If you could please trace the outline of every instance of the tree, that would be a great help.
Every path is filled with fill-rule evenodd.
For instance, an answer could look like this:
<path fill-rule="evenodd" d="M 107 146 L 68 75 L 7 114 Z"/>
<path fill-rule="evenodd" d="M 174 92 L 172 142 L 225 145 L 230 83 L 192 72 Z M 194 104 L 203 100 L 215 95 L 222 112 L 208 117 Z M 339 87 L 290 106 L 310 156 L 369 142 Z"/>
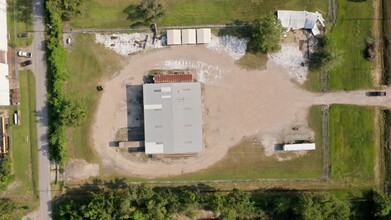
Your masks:
<path fill-rule="evenodd" d="M 309 220 L 320 220 L 325 219 L 336 220 L 349 219 L 350 213 L 350 208 L 348 202 L 339 200 L 332 194 L 325 193 L 319 194 L 303 193 L 298 196 L 298 201 L 293 208 L 294 213 L 298 215 L 300 219 Z"/>
<path fill-rule="evenodd" d="M 249 195 L 235 188 L 231 193 L 225 195 L 218 193 L 213 194 L 210 198 L 208 205 L 212 210 L 219 215 L 219 219 L 258 219 L 256 218 L 264 219 L 265 215 L 261 210 L 257 210 L 254 206 L 254 202 L 251 201 Z"/>
<path fill-rule="evenodd" d="M 164 17 L 165 14 L 163 6 L 157 1 L 159 0 L 143 0 L 140 4 L 137 9 L 138 13 L 143 17 L 144 17 L 145 21 L 148 22 L 156 23 L 157 22 Z"/>
<path fill-rule="evenodd" d="M 73 100 L 69 101 L 64 101 L 62 109 L 60 113 L 60 118 L 63 123 L 68 126 L 80 126 L 82 122 L 86 116 L 86 111 L 84 107 L 77 101 L 76 100 Z"/>
<path fill-rule="evenodd" d="M 249 51 L 255 53 L 259 52 L 266 53 L 271 52 L 275 52 L 279 51 L 281 47 L 280 43 L 282 36 L 284 30 L 279 20 L 273 15 L 269 15 L 263 19 L 254 21 L 251 35 L 250 40 L 248 45 Z"/>
<path fill-rule="evenodd" d="M 0 220 L 5 220 L 12 219 L 14 213 L 13 212 L 17 207 L 17 205 L 15 203 L 8 199 L 4 198 L 0 198 Z"/>
<path fill-rule="evenodd" d="M 337 48 L 335 40 L 333 37 L 332 32 L 331 32 L 326 35 L 317 38 L 318 42 L 315 50 L 313 54 L 311 55 L 310 60 L 309 68 L 313 70 L 318 70 L 322 68 L 327 71 L 332 69 L 338 66 L 342 63 L 343 59 L 343 51 L 338 49 Z"/>
<path fill-rule="evenodd" d="M 377 217 L 385 217 L 389 215 L 391 210 L 391 200 L 389 196 L 385 194 L 378 191 L 373 191 L 373 195 L 372 196 L 373 202 L 374 216 Z"/>

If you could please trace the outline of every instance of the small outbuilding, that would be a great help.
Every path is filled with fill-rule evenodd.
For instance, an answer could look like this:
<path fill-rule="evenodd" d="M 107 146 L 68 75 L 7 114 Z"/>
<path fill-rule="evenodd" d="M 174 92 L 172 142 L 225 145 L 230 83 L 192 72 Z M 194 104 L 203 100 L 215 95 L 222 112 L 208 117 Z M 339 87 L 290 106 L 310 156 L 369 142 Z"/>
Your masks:
<path fill-rule="evenodd" d="M 325 21 L 321 14 L 318 12 L 297 11 L 283 10 L 278 10 L 277 12 L 277 16 L 279 20 L 280 20 L 283 27 L 289 29 L 287 30 L 294 29 L 304 29 L 311 30 L 311 31 L 315 36 L 321 33 L 318 27 L 317 22 L 323 27 L 325 27 L 324 21 Z"/>
<path fill-rule="evenodd" d="M 196 30 L 194 29 L 182 29 L 182 44 L 196 44 Z"/>
<path fill-rule="evenodd" d="M 283 151 L 294 151 L 311 150 L 315 150 L 315 143 L 304 143 L 300 144 L 284 144 L 283 147 Z"/>
<path fill-rule="evenodd" d="M 171 30 L 167 30 L 167 45 L 180 45 L 181 43 L 181 30 L 173 29 Z"/>
<path fill-rule="evenodd" d="M 197 29 L 197 44 L 206 44 L 211 43 L 211 29 L 209 28 L 203 28 L 201 29 Z"/>

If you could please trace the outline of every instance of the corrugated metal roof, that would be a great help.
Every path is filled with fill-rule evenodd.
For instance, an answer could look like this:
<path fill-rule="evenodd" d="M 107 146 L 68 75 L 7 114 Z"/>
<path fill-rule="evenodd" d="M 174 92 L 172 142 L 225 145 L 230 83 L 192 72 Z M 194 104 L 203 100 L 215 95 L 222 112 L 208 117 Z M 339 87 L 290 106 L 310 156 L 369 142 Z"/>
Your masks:
<path fill-rule="evenodd" d="M 317 21 L 320 21 L 321 25 L 324 26 L 324 20 L 321 14 L 317 12 L 298 11 L 282 10 L 278 10 L 277 12 L 277 16 L 281 23 L 284 28 L 293 29 L 305 29 L 314 30 L 313 34 L 315 35 L 319 34 L 317 27 L 314 29 L 315 26 Z"/>
<path fill-rule="evenodd" d="M 175 30 L 167 30 L 167 45 L 180 45 L 181 43 L 181 31 L 179 30 L 173 29 Z"/>
<path fill-rule="evenodd" d="M 200 29 L 197 29 L 197 44 L 211 43 L 211 29 L 209 28 L 204 28 Z"/>
<path fill-rule="evenodd" d="M 200 83 L 161 83 L 157 84 L 143 84 L 144 106 L 162 106 L 162 108 L 144 108 L 145 145 L 145 150 L 146 154 L 176 154 L 195 153 L 203 151 L 202 130 L 201 88 Z"/>
<path fill-rule="evenodd" d="M 167 74 L 163 75 L 158 75 L 154 76 L 154 82 L 157 83 L 165 83 L 182 82 L 192 82 L 192 75 L 190 74 Z"/>
<path fill-rule="evenodd" d="M 7 43 L 8 38 L 7 25 L 7 17 L 6 15 L 7 11 L 7 7 L 6 0 L 0 0 L 0 51 L 7 51 L 8 45 L 8 41 Z"/>
<path fill-rule="evenodd" d="M 9 87 L 8 70 L 8 65 L 6 64 L 1 64 L 0 62 L 0 106 L 3 106 L 10 105 L 10 92 Z"/>

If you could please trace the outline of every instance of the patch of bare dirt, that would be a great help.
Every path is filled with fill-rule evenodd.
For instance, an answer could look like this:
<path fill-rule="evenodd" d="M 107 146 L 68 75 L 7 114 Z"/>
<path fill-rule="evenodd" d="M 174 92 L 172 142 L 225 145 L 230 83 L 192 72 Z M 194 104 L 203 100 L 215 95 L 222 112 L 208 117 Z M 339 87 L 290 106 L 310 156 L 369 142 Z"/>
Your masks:
<path fill-rule="evenodd" d="M 99 164 L 88 163 L 84 160 L 76 159 L 72 160 L 70 160 L 65 166 L 63 177 L 63 181 L 64 180 L 68 182 L 76 182 L 86 180 L 91 177 L 98 176 L 99 174 Z"/>
<path fill-rule="evenodd" d="M 34 210 L 36 211 L 33 211 L 22 217 L 22 220 L 39 220 L 40 218 L 40 214 L 39 210 Z"/>
<path fill-rule="evenodd" d="M 373 73 L 374 82 L 375 86 L 380 86 L 382 77 L 382 68 L 383 70 L 382 63 L 383 58 L 382 54 L 384 53 L 382 51 L 383 49 L 381 32 L 382 34 L 382 19 L 381 15 L 382 7 L 382 0 L 373 0 L 372 2 L 374 14 L 373 25 L 373 36 L 375 40 L 376 44 L 375 45 L 375 57 L 373 69 L 372 73 Z"/>
<path fill-rule="evenodd" d="M 132 56 L 122 71 L 103 84 L 104 88 L 97 110 L 92 128 L 94 146 L 101 160 L 102 169 L 104 174 L 116 173 L 127 176 L 140 176 L 150 178 L 184 174 L 206 168 L 220 160 L 225 156 L 229 148 L 235 145 L 245 136 L 256 136 L 260 138 L 264 147 L 268 149 L 274 149 L 274 145 L 279 142 L 283 131 L 295 124 L 306 124 L 307 111 L 312 105 L 338 103 L 387 106 L 391 104 L 386 97 L 366 97 L 364 91 L 346 92 L 336 92 L 325 94 L 318 94 L 309 92 L 302 89 L 290 79 L 288 70 L 272 61 L 267 62 L 267 69 L 263 71 L 256 70 L 250 71 L 242 69 L 235 64 L 235 60 L 227 54 L 218 54 L 201 46 L 192 47 L 170 47 Z M 193 157 L 156 160 L 138 156 L 124 156 L 128 154 L 112 144 L 116 137 L 117 132 L 122 128 L 142 125 L 141 121 L 133 120 L 132 116 L 141 117 L 139 113 L 131 111 L 139 109 L 128 105 L 129 100 L 137 99 L 128 96 L 127 89 L 131 86 L 140 86 L 143 82 L 143 77 L 150 69 L 163 69 L 177 59 L 181 66 L 196 69 L 196 76 L 208 74 L 208 77 L 198 77 L 203 79 L 203 137 L 205 145 L 205 151 Z"/>

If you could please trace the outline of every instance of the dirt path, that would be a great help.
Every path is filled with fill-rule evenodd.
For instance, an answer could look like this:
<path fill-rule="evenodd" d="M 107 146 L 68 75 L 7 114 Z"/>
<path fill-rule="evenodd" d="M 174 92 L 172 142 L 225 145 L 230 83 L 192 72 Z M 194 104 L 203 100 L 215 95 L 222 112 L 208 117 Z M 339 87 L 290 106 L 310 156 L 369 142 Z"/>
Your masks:
<path fill-rule="evenodd" d="M 286 70 L 269 62 L 266 71 L 246 71 L 238 68 L 230 57 L 216 54 L 201 46 L 196 46 L 168 48 L 152 51 L 148 55 L 142 54 L 133 56 L 123 71 L 104 84 L 105 89 L 99 104 L 93 129 L 93 135 L 94 145 L 102 161 L 102 173 L 109 173 L 113 172 L 123 175 L 133 175 L 147 177 L 160 177 L 191 172 L 206 168 L 222 159 L 229 148 L 237 143 L 245 136 L 258 135 L 266 147 L 274 146 L 277 138 L 281 131 L 296 122 L 306 120 L 307 112 L 311 105 L 320 104 L 345 103 L 363 105 L 374 105 L 391 106 L 390 101 L 384 97 L 365 97 L 364 91 L 346 92 L 337 92 L 325 94 L 319 94 L 311 93 L 300 88 L 288 78 Z M 141 85 L 143 75 L 150 69 L 162 68 L 174 60 L 180 60 L 190 66 L 201 63 L 209 68 L 206 74 L 212 74 L 204 84 L 203 97 L 203 119 L 205 150 L 202 154 L 191 158 L 160 161 L 146 161 L 127 158 L 114 147 L 109 147 L 110 142 L 114 140 L 117 129 L 127 127 L 127 110 L 126 85 Z M 389 87 L 387 92 L 391 92 Z"/>
<path fill-rule="evenodd" d="M 382 65 L 383 55 L 382 34 L 382 18 L 381 14 L 382 10 L 382 0 L 373 0 L 372 2 L 374 14 L 373 25 L 373 33 L 376 44 L 376 50 L 375 48 L 376 54 L 376 58 L 374 62 L 374 65 L 372 73 L 373 73 L 374 83 L 375 86 L 379 86 L 381 85 L 382 73 L 383 68 Z"/>

